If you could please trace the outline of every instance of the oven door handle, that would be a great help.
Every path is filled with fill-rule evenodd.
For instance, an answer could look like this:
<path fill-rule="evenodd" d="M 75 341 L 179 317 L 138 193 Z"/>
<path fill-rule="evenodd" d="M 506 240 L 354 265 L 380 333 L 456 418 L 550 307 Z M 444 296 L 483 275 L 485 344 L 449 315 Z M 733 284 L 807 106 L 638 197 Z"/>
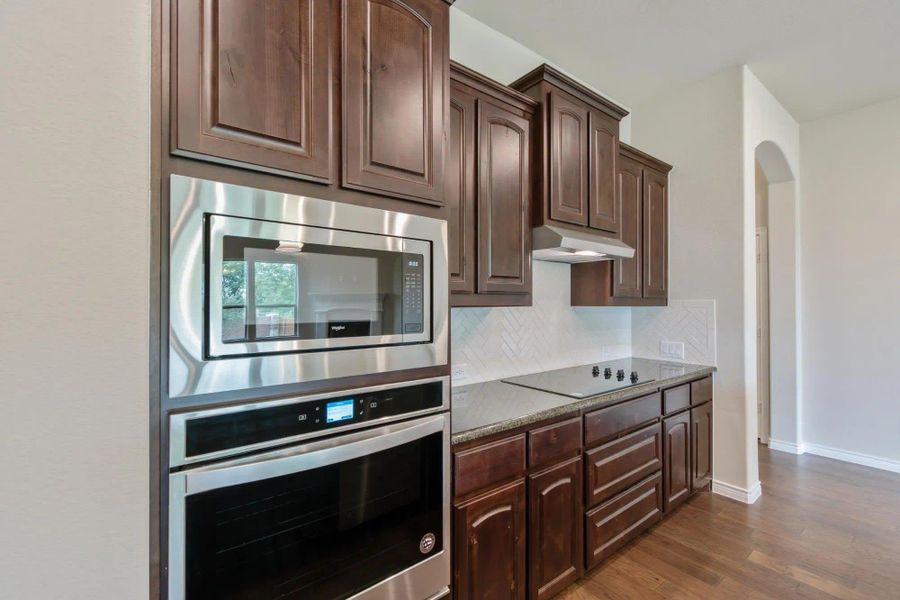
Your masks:
<path fill-rule="evenodd" d="M 392 424 L 324 440 L 316 441 L 258 455 L 246 457 L 178 473 L 172 477 L 183 476 L 185 495 L 199 494 L 206 491 L 288 475 L 351 460 L 408 443 L 437 432 L 443 432 L 449 443 L 449 420 L 446 413 L 411 421 Z"/>

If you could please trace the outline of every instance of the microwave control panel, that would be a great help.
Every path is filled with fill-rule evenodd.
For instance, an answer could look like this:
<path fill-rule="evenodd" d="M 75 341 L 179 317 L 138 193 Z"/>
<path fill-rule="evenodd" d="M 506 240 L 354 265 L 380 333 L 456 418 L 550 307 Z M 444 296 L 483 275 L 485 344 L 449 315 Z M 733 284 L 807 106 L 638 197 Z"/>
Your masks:
<path fill-rule="evenodd" d="M 404 253 L 403 258 L 403 333 L 422 333 L 424 329 L 424 255 Z"/>

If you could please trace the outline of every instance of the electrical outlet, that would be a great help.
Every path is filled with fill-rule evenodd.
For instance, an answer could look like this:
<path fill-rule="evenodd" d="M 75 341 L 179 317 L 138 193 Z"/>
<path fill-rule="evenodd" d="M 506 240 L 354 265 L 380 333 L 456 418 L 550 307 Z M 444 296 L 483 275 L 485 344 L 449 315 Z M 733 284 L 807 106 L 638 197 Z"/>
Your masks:
<path fill-rule="evenodd" d="M 683 360 L 685 355 L 684 343 L 680 342 L 660 341 L 660 355 L 663 357 L 673 359 Z"/>
<path fill-rule="evenodd" d="M 458 364 L 453 364 L 451 368 L 451 379 L 453 383 L 455 383 L 466 380 L 468 377 L 468 371 L 467 364 L 463 363 Z"/>

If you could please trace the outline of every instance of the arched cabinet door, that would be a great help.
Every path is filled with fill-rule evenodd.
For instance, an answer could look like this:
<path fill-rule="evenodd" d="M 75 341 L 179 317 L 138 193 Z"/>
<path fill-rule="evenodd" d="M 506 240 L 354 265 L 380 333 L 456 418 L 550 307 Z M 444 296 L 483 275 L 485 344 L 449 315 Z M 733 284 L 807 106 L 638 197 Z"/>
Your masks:
<path fill-rule="evenodd" d="M 588 142 L 589 112 L 586 106 L 564 92 L 555 90 L 549 93 L 549 121 L 548 128 L 550 161 L 549 174 L 549 219 L 585 226 L 588 224 Z"/>
<path fill-rule="evenodd" d="M 530 121 L 489 101 L 480 99 L 478 103 L 478 288 L 479 293 L 528 293 L 531 289 L 531 227 L 529 218 L 531 202 L 530 153 Z"/>
<path fill-rule="evenodd" d="M 178 0 L 174 1 L 173 51 L 175 55 L 172 103 L 172 153 L 321 182 L 330 182 L 332 173 L 331 146 L 333 65 L 332 17 L 335 0 L 304 0 L 217 2 L 213 0 Z"/>
<path fill-rule="evenodd" d="M 342 10 L 343 102 L 343 186 L 433 204 L 443 204 L 444 142 L 449 81 L 447 67 L 449 59 L 448 38 L 449 6 L 442 0 L 343 0 Z"/>

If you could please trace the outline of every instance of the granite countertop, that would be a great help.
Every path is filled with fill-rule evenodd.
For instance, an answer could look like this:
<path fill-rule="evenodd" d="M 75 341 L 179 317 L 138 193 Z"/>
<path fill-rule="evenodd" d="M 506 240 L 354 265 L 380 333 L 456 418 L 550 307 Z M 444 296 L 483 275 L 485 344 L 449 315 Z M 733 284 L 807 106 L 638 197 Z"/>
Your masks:
<path fill-rule="evenodd" d="M 653 373 L 653 380 L 622 389 L 582 398 L 542 391 L 497 380 L 456 387 L 452 389 L 451 405 L 452 431 L 451 443 L 455 445 L 490 435 L 612 403 L 627 398 L 653 392 L 662 387 L 669 387 L 700 378 L 716 371 L 716 367 L 661 361 L 650 359 L 624 359 L 640 365 L 641 374 Z M 540 379 L 559 382 L 568 370 L 559 370 L 542 373 Z M 614 370 L 621 365 L 621 361 L 595 363 L 601 370 L 610 365 Z M 577 368 L 589 373 L 593 364 Z"/>

